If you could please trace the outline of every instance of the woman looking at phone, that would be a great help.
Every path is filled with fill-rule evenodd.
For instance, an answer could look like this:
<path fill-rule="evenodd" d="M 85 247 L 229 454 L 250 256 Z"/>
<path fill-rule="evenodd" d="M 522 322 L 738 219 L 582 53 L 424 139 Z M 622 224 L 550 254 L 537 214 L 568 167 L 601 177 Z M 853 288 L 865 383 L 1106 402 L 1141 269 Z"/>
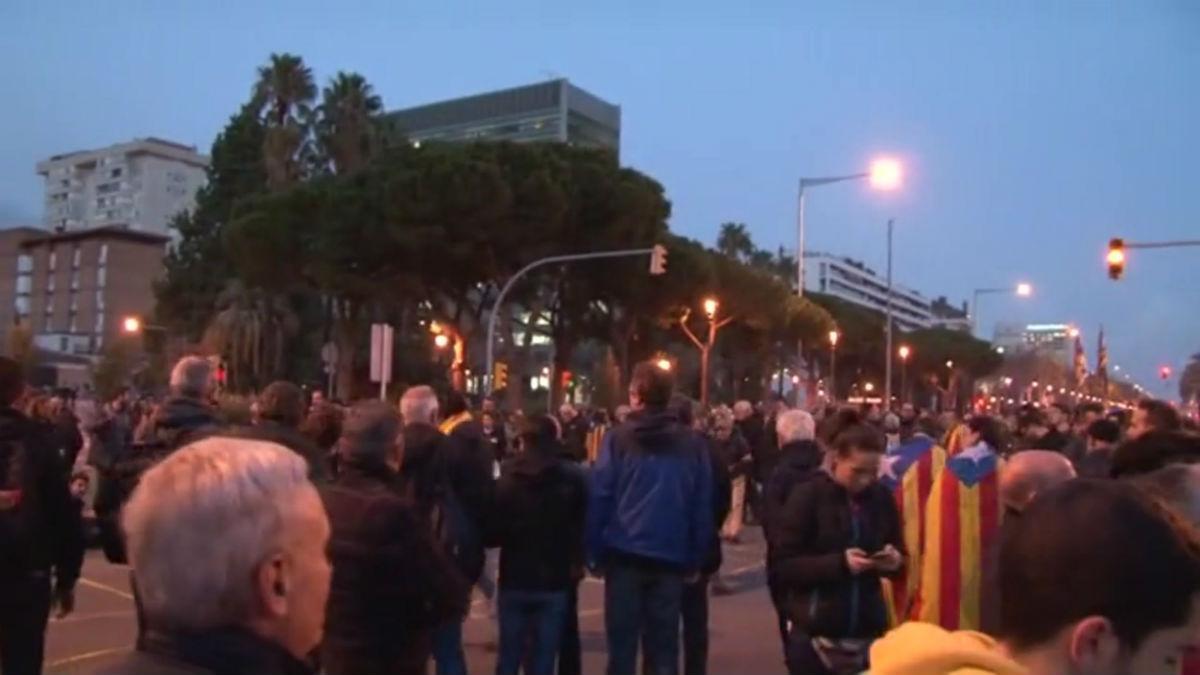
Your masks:
<path fill-rule="evenodd" d="M 867 649 L 889 627 L 879 577 L 895 575 L 904 565 L 904 553 L 898 512 L 890 492 L 876 482 L 884 454 L 883 436 L 866 426 L 853 426 L 840 433 L 833 442 L 826 468 L 794 488 L 778 518 L 778 562 L 773 569 L 773 581 L 782 590 L 789 631 L 785 653 L 790 674 L 858 673 L 865 669 Z"/>

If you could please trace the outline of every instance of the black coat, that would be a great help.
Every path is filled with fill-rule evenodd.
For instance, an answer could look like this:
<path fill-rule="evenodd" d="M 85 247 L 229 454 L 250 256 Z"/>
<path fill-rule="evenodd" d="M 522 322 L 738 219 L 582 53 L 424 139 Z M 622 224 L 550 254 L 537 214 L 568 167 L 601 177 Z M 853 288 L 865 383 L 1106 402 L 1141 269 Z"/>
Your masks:
<path fill-rule="evenodd" d="M 772 542 L 775 538 L 774 525 L 780 518 L 787 500 L 793 489 L 803 481 L 812 477 L 820 471 L 824 453 L 815 441 L 805 440 L 786 444 L 781 450 L 781 459 L 766 484 L 761 505 L 761 519 L 768 545 L 767 561 L 769 566 L 773 558 Z"/>
<path fill-rule="evenodd" d="M 712 469 L 713 485 L 712 499 L 713 509 L 713 531 L 709 546 L 708 553 L 703 562 L 700 570 L 702 574 L 709 576 L 716 574 L 723 561 L 720 533 L 721 528 L 731 509 L 732 503 L 732 482 L 729 470 L 724 459 L 714 450 L 710 449 L 708 453 Z"/>
<path fill-rule="evenodd" d="M 139 444 L 158 451 L 168 453 L 217 430 L 220 425 L 220 420 L 214 409 L 206 402 L 193 398 L 174 396 L 165 400 L 160 408 L 156 411 L 144 436 L 134 440 Z"/>
<path fill-rule="evenodd" d="M 583 575 L 583 538 L 587 493 L 585 480 L 577 468 L 562 459 L 523 453 L 504 462 L 496 490 L 493 544 L 500 546 L 499 585 L 504 589 L 531 591 L 564 591 L 570 589 Z"/>
<path fill-rule="evenodd" d="M 468 601 L 468 584 L 434 541 L 427 522 L 394 489 L 396 474 L 385 466 L 343 461 L 338 479 L 320 490 L 331 525 L 330 554 L 333 569 L 323 648 L 326 670 L 331 675 L 380 672 L 389 673 L 422 672 L 430 653 L 433 628 L 465 614 Z"/>
<path fill-rule="evenodd" d="M 473 419 L 457 424 L 447 435 L 446 472 L 451 486 L 469 513 L 474 519 L 481 531 L 487 531 L 490 523 L 495 486 L 494 467 L 494 454 L 490 445 L 484 440 L 482 425 Z"/>
<path fill-rule="evenodd" d="M 569 421 L 562 423 L 562 442 L 565 452 L 577 462 L 587 461 L 587 438 L 589 430 L 589 425 L 582 415 L 577 415 Z"/>
<path fill-rule="evenodd" d="M 750 472 L 751 454 L 749 445 L 736 425 L 729 437 L 723 440 L 714 437 L 709 441 L 716 459 L 721 462 L 731 479 L 746 475 Z"/>
<path fill-rule="evenodd" d="M 100 669 L 97 675 L 315 675 L 316 669 L 296 659 L 282 648 L 242 629 L 224 629 L 199 633 L 169 634 L 152 630 L 140 638 L 138 650 L 120 660 L 114 665 Z"/>
<path fill-rule="evenodd" d="M 21 499 L 16 508 L 0 512 L 0 594 L 6 593 L 1 586 L 5 583 L 29 584 L 27 573 L 54 571 L 56 585 L 63 588 L 72 588 L 79 577 L 83 558 L 83 540 L 81 515 L 71 499 L 59 454 L 55 448 L 51 426 L 34 422 L 12 408 L 1 408 L 0 413 L 0 441 L 20 456 L 9 465 L 21 474 L 12 478 L 11 485 L 21 489 Z"/>
<path fill-rule="evenodd" d="M 879 581 L 880 574 L 872 570 L 853 576 L 845 562 L 845 550 L 857 547 L 871 554 L 890 544 L 903 554 L 904 550 L 898 513 L 891 492 L 876 483 L 853 497 L 825 472 L 801 482 L 792 490 L 775 525 L 776 547 L 771 573 L 772 582 L 786 615 L 799 630 L 809 635 L 833 638 L 871 638 L 881 636 L 887 629 L 886 611 Z"/>

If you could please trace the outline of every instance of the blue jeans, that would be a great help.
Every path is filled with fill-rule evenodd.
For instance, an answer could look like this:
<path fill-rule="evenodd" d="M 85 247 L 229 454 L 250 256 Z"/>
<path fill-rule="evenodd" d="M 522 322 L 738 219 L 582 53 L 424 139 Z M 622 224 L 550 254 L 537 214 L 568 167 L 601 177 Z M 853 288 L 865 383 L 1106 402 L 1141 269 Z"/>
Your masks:
<path fill-rule="evenodd" d="M 679 670 L 679 645 L 683 575 L 677 572 L 652 570 L 622 562 L 614 562 L 605 569 L 605 621 L 609 654 L 607 675 L 635 675 L 639 637 L 647 653 L 646 663 L 654 669 L 646 675 L 677 675 Z"/>
<path fill-rule="evenodd" d="M 516 675 L 524 654 L 529 654 L 525 671 L 526 675 L 553 675 L 568 602 L 568 592 L 543 592 L 501 589 L 499 593 L 499 652 L 496 670 L 497 675 Z"/>
<path fill-rule="evenodd" d="M 449 622 L 438 627 L 434 630 L 432 638 L 433 656 L 435 663 L 435 671 L 437 675 L 467 675 L 467 669 L 462 644 L 462 619 L 454 619 Z"/>

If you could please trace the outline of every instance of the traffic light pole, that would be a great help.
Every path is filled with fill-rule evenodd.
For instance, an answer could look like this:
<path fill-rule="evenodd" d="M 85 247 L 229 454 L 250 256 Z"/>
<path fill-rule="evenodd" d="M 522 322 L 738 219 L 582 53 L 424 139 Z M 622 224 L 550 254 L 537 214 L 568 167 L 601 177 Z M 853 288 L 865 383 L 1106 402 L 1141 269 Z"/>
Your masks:
<path fill-rule="evenodd" d="M 1152 249 L 1167 248 L 1190 247 L 1200 247 L 1200 240 L 1177 240 L 1175 241 L 1134 243 L 1136 242 L 1125 242 L 1124 248 L 1129 249 Z"/>
<path fill-rule="evenodd" d="M 493 393 L 494 375 L 494 351 L 496 323 L 500 308 L 507 295 L 516 282 L 533 269 L 551 264 L 600 259 L 653 255 L 656 251 L 656 247 L 648 248 L 598 252 L 552 256 L 533 261 L 509 278 L 500 291 L 493 305 L 489 316 L 486 343 L 486 367 L 485 374 L 488 394 Z"/>

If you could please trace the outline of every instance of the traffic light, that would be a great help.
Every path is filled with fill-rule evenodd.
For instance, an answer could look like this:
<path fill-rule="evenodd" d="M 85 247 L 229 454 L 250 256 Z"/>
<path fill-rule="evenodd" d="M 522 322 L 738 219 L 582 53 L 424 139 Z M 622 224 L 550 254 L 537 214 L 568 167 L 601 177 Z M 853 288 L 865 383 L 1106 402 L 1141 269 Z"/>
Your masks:
<path fill-rule="evenodd" d="M 560 389 L 564 390 L 568 390 L 571 386 L 573 375 L 571 371 L 563 369 L 560 373 Z"/>
<path fill-rule="evenodd" d="M 507 388 L 508 367 L 506 363 L 502 362 L 496 362 L 494 366 L 493 381 L 493 390 L 501 390 Z"/>
<path fill-rule="evenodd" d="M 666 273 L 668 251 L 664 245 L 656 244 L 652 250 L 649 271 L 650 275 L 661 275 Z"/>
<path fill-rule="evenodd" d="M 219 387 L 224 388 L 227 383 L 227 369 L 223 361 L 217 364 L 214 374 L 214 378 L 215 382 Z"/>
<path fill-rule="evenodd" d="M 1168 366 L 1165 365 L 1160 367 L 1159 375 L 1161 379 L 1165 381 L 1169 379 L 1173 370 Z"/>
<path fill-rule="evenodd" d="M 1124 239 L 1118 238 L 1114 238 L 1110 240 L 1109 247 L 1106 259 L 1108 268 L 1109 277 L 1113 280 L 1119 280 L 1123 273 L 1126 260 Z"/>

